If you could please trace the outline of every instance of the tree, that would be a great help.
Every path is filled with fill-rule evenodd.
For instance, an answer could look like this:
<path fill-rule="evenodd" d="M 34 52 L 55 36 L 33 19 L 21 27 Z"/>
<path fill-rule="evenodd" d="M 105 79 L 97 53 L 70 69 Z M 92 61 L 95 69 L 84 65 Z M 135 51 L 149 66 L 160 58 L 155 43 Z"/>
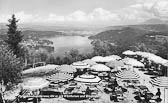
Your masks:
<path fill-rule="evenodd" d="M 10 47 L 8 47 L 4 45 L 0 45 L 0 78 L 1 82 L 3 80 L 5 85 L 10 82 L 12 83 L 16 83 L 16 82 L 21 76 L 21 72 L 23 65 L 23 63 L 19 57 L 18 59 L 9 48 Z"/>
<path fill-rule="evenodd" d="M 23 56 L 22 53 L 21 49 L 21 45 L 19 44 L 22 40 L 23 39 L 23 35 L 21 35 L 21 31 L 18 31 L 17 28 L 17 24 L 15 24 L 19 21 L 17 20 L 16 19 L 14 14 L 13 14 L 11 19 L 8 20 L 9 22 L 8 26 L 7 24 L 8 29 L 7 34 L 7 39 L 5 41 L 9 46 L 10 48 L 17 57 L 19 57 Z"/>
<path fill-rule="evenodd" d="M 13 84 L 17 83 L 17 82 L 21 76 L 21 72 L 23 64 L 20 59 L 15 56 L 17 55 L 14 55 L 12 51 L 5 45 L 0 45 L 0 77 L 1 89 L 0 93 L 1 97 L 0 98 L 4 99 L 3 98 L 3 95 L 2 95 L 8 87 L 12 86 L 10 85 L 8 84 Z M 2 88 L 2 87 L 5 87 L 3 91 Z M 1 101 L 3 103 L 5 102 L 3 100 L 3 102 Z"/>
<path fill-rule="evenodd" d="M 103 41 L 99 40 L 95 40 L 90 43 L 93 45 L 93 55 L 108 56 L 106 55 L 116 54 L 116 46 L 115 45 L 108 42 Z"/>

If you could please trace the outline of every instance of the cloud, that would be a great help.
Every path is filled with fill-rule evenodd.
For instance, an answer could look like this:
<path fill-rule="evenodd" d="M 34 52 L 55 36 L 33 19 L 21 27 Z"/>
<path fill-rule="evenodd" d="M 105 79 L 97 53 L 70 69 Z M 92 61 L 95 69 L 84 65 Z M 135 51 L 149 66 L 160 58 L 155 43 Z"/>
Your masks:
<path fill-rule="evenodd" d="M 107 21 L 111 20 L 118 21 L 120 20 L 118 16 L 119 15 L 115 13 L 111 13 L 110 11 L 100 8 L 95 8 L 97 9 L 94 9 L 92 13 L 89 14 L 90 19 L 92 20 L 96 20 Z"/>
<path fill-rule="evenodd" d="M 43 22 L 58 22 L 65 21 L 65 20 L 64 16 L 59 16 L 55 14 L 51 13 L 50 13 L 48 17 L 43 19 Z"/>
<path fill-rule="evenodd" d="M 120 22 L 128 24 L 133 23 L 139 23 L 144 22 L 144 21 L 152 18 L 167 19 L 168 19 L 168 0 L 135 0 L 137 1 L 136 3 L 125 8 L 123 8 L 119 10 L 117 10 L 117 14 L 119 15 L 120 21 Z"/>
<path fill-rule="evenodd" d="M 85 12 L 78 10 L 69 15 L 65 17 L 67 21 L 75 21 L 84 22 L 89 20 L 87 19 L 89 19 L 87 14 Z"/>
<path fill-rule="evenodd" d="M 17 19 L 18 18 L 20 21 L 20 23 L 58 23 L 63 22 L 61 23 L 67 22 L 84 23 L 90 23 L 88 24 L 96 23 L 98 24 L 103 23 L 107 23 L 107 22 L 111 23 L 115 23 L 119 21 L 120 19 L 118 15 L 119 14 L 113 13 L 112 13 L 109 11 L 102 8 L 98 8 L 94 9 L 92 12 L 88 13 L 84 13 L 86 12 L 80 10 L 74 11 L 75 12 L 68 14 L 70 15 L 58 15 L 54 13 L 49 13 L 48 16 L 41 16 L 37 14 L 36 15 L 28 14 L 22 11 L 20 12 L 15 13 Z M 0 22 L 7 22 L 7 18 L 8 19 L 12 16 L 8 15 L 0 15 Z"/>
<path fill-rule="evenodd" d="M 110 24 L 108 25 L 117 24 L 130 24 L 139 23 L 149 19 L 152 18 L 167 19 L 168 17 L 168 0 L 135 0 L 138 1 L 134 4 L 124 8 L 114 11 L 113 12 L 102 8 L 96 8 L 90 12 L 88 13 L 85 12 L 80 10 L 77 10 L 69 14 L 65 15 L 58 15 L 54 13 L 49 13 L 48 15 L 44 16 L 36 14 L 35 15 L 31 14 L 28 14 L 22 11 L 20 12 L 15 13 L 17 18 L 21 20 L 19 21 L 22 23 L 73 23 L 71 24 L 75 23 L 96 24 Z M 0 22 L 7 22 L 7 18 L 8 19 L 12 16 L 8 14 L 0 14 Z"/>
<path fill-rule="evenodd" d="M 153 15 L 153 16 L 157 17 L 161 19 L 167 19 L 168 17 L 168 0 L 137 0 L 137 4 L 135 5 L 131 5 L 137 8 L 141 8 L 141 11 L 143 11 Z"/>
<path fill-rule="evenodd" d="M 41 21 L 43 19 L 38 15 L 26 14 L 22 11 L 20 12 L 15 13 L 16 18 L 20 21 L 18 22 L 25 23 L 32 23 Z M 6 23 L 8 20 L 9 19 L 11 18 L 11 15 L 7 14 L 1 14 L 0 17 L 0 23 L 3 22 L 1 23 Z"/>

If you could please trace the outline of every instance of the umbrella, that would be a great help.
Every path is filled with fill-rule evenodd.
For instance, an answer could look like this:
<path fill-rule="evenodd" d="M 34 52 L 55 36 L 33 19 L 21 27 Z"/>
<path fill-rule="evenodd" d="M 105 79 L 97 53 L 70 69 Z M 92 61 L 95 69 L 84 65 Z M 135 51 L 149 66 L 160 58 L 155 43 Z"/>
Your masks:
<path fill-rule="evenodd" d="M 168 88 L 168 77 L 157 77 L 153 79 L 150 81 L 151 84 L 156 86 L 161 87 Z M 165 88 L 164 90 L 164 99 L 165 97 Z M 165 100 L 164 101 L 165 103 Z"/>
<path fill-rule="evenodd" d="M 154 62 L 160 64 L 164 64 L 168 62 L 168 60 L 164 59 L 161 57 L 151 53 L 146 52 L 142 52 L 138 51 L 139 52 L 135 52 L 136 54 L 148 59 L 149 60 L 153 61 Z"/>
<path fill-rule="evenodd" d="M 104 57 L 100 56 L 96 56 L 90 59 L 94 61 L 97 62 L 104 62 Z"/>
<path fill-rule="evenodd" d="M 126 51 L 125 51 L 121 54 L 128 55 L 136 55 L 136 53 L 132 51 L 128 50 Z"/>
<path fill-rule="evenodd" d="M 56 83 L 63 82 L 73 79 L 73 76 L 69 74 L 63 73 L 57 73 L 55 74 L 54 74 L 48 77 L 47 78 L 48 81 Z"/>
<path fill-rule="evenodd" d="M 76 72 L 76 70 L 72 65 L 68 65 L 64 64 L 66 65 L 61 65 L 58 70 L 61 72 L 66 73 L 72 73 Z"/>
<path fill-rule="evenodd" d="M 167 62 L 162 65 L 168 67 L 168 62 Z"/>
<path fill-rule="evenodd" d="M 115 59 L 115 60 L 119 60 L 122 59 L 120 56 L 116 55 L 111 55 L 107 57 L 111 57 Z"/>
<path fill-rule="evenodd" d="M 110 71 L 110 68 L 105 65 L 101 64 L 96 64 L 98 65 L 93 65 L 90 69 L 94 71 L 101 72 L 105 71 L 103 72 L 107 71 Z"/>
<path fill-rule="evenodd" d="M 122 60 L 125 64 L 130 65 L 137 67 L 144 67 L 144 64 L 140 62 L 135 59 L 131 58 L 125 58 Z"/>
<path fill-rule="evenodd" d="M 46 80 L 42 78 L 29 78 L 29 79 L 24 81 L 23 86 L 22 84 L 23 89 L 34 90 L 41 89 L 48 86 L 49 84 L 50 83 Z"/>
<path fill-rule="evenodd" d="M 86 60 L 81 61 L 90 65 L 94 65 L 98 64 L 94 61 L 90 59 L 86 59 Z"/>
<path fill-rule="evenodd" d="M 128 70 L 127 70 L 120 72 L 115 75 L 119 78 L 120 78 L 124 80 L 138 80 L 140 77 L 136 72 Z"/>
<path fill-rule="evenodd" d="M 78 61 L 80 62 L 75 62 L 71 65 L 75 68 L 82 69 L 89 68 L 90 66 L 90 65 L 84 62 Z"/>
<path fill-rule="evenodd" d="M 163 87 L 168 87 L 168 77 L 158 77 L 153 79 L 149 82 L 152 84 L 156 86 Z"/>
<path fill-rule="evenodd" d="M 107 63 L 108 62 L 117 60 L 111 56 L 107 56 L 103 58 L 103 61 Z"/>
<path fill-rule="evenodd" d="M 124 62 L 122 61 L 111 61 L 105 64 L 108 65 L 106 66 L 113 68 L 121 67 L 124 66 Z"/>
<path fill-rule="evenodd" d="M 122 58 L 116 55 L 110 55 L 112 56 L 108 56 L 104 57 L 103 61 L 106 62 L 115 61 L 120 59 Z"/>
<path fill-rule="evenodd" d="M 75 78 L 73 79 L 79 82 L 88 83 L 98 83 L 102 80 L 97 76 L 93 75 L 84 74 L 79 76 L 78 76 Z"/>

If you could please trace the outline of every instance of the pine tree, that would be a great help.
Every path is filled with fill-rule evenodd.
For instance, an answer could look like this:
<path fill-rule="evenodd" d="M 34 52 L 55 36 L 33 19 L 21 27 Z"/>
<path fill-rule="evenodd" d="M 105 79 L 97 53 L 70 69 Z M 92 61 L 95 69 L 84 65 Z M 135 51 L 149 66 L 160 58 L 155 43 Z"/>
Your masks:
<path fill-rule="evenodd" d="M 17 28 L 17 24 L 15 24 L 19 21 L 15 18 L 15 15 L 13 14 L 11 19 L 8 20 L 9 22 L 8 26 L 7 24 L 8 29 L 7 34 L 7 39 L 5 41 L 9 46 L 12 51 L 13 49 L 13 53 L 18 57 L 22 56 L 21 48 L 19 44 L 22 40 L 23 39 L 23 35 L 21 35 L 21 31 L 18 31 Z"/>
<path fill-rule="evenodd" d="M 5 103 L 4 101 L 3 94 L 6 90 L 11 89 L 9 83 L 15 84 L 16 83 L 20 80 L 21 76 L 21 71 L 23 66 L 23 62 L 18 58 L 13 53 L 9 48 L 7 45 L 0 45 L 0 103 Z M 6 87 L 3 89 L 1 88 Z"/>

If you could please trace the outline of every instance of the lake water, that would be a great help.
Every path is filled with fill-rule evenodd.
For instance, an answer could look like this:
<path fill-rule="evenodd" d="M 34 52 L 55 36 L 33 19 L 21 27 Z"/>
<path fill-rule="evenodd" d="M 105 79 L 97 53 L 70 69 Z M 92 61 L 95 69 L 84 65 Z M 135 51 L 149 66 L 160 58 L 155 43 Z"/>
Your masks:
<path fill-rule="evenodd" d="M 53 41 L 54 45 L 53 43 L 55 51 L 58 55 L 62 55 L 66 53 L 64 52 L 70 51 L 72 49 L 77 49 L 81 52 L 79 53 L 88 53 L 92 51 L 91 39 L 90 41 L 88 38 L 88 36 L 83 37 L 81 36 L 55 36 L 57 37 L 49 38 L 45 38 L 52 41 Z"/>

